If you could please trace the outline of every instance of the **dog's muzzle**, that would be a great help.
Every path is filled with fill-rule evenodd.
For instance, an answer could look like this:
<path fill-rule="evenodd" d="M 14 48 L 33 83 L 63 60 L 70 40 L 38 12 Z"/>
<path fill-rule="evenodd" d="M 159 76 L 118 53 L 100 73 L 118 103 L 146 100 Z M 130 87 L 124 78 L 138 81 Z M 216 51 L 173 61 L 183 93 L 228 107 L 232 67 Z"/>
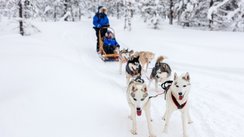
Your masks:
<path fill-rule="evenodd" d="M 141 108 L 136 108 L 137 114 L 137 116 L 141 116 L 142 112 Z"/>
<path fill-rule="evenodd" d="M 184 94 L 183 96 L 182 92 L 180 92 L 178 93 L 179 97 L 179 100 L 182 100 L 184 98 Z"/>

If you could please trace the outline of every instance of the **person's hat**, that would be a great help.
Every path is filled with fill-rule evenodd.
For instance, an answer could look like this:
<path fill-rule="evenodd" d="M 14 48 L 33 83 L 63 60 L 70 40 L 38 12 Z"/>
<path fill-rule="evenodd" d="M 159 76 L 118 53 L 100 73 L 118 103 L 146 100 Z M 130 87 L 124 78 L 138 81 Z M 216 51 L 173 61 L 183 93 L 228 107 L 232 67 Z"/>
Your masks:
<path fill-rule="evenodd" d="M 105 35 L 107 37 L 114 38 L 114 34 L 110 31 L 108 30 Z"/>
<path fill-rule="evenodd" d="M 98 6 L 98 11 L 99 13 L 100 9 L 104 6 Z"/>
<path fill-rule="evenodd" d="M 106 13 L 107 13 L 107 8 L 106 7 L 102 7 L 99 9 L 99 13 L 103 13 L 101 12 Z"/>

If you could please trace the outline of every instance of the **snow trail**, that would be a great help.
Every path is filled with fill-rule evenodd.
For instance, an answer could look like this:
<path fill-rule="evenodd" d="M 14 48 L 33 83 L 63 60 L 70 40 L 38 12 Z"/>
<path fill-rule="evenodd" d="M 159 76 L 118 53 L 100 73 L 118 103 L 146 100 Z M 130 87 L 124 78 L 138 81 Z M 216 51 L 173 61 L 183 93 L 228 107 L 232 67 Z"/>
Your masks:
<path fill-rule="evenodd" d="M 67 23 L 63 22 L 49 23 L 35 23 L 42 32 L 33 36 L 27 37 L 23 37 L 15 35 L 0 36 L 1 41 L 0 48 L 0 137 L 78 137 L 82 136 L 87 137 L 133 137 L 129 131 L 131 127 L 131 122 L 128 118 L 129 112 L 125 94 L 126 84 L 124 75 L 119 75 L 118 68 L 118 63 L 105 63 L 99 59 L 95 51 L 95 34 L 91 24 L 91 20 L 83 20 L 82 22 L 76 23 Z M 190 73 L 193 87 L 190 94 L 191 110 L 190 110 L 194 123 L 189 126 L 190 136 L 207 137 L 236 137 L 243 136 L 244 111 L 242 110 L 244 102 L 242 93 L 244 76 L 244 66 L 240 62 L 240 58 L 244 57 L 243 53 L 244 49 L 241 44 L 244 42 L 242 33 L 216 32 L 208 32 L 182 29 L 169 26 L 164 26 L 162 30 L 157 31 L 148 29 L 144 29 L 144 23 L 134 27 L 131 33 L 122 30 L 122 23 L 116 20 L 111 20 L 111 24 L 115 27 L 117 39 L 127 46 L 136 50 L 151 50 L 158 55 L 165 55 L 169 58 L 167 61 L 175 72 L 184 72 L 188 71 Z M 166 135 L 162 133 L 163 125 L 162 117 L 165 109 L 165 102 L 162 96 L 152 100 L 152 113 L 154 129 L 158 137 L 169 137 L 182 136 L 182 131 L 180 113 L 174 113 L 170 121 L 169 129 L 169 133 Z M 137 137 L 144 137 L 148 136 L 146 121 L 144 115 L 138 119 L 138 133 Z M 233 39 L 231 42 L 227 38 Z M 234 46 L 229 46 L 230 42 Z M 149 88 L 153 90 L 153 86 Z"/>

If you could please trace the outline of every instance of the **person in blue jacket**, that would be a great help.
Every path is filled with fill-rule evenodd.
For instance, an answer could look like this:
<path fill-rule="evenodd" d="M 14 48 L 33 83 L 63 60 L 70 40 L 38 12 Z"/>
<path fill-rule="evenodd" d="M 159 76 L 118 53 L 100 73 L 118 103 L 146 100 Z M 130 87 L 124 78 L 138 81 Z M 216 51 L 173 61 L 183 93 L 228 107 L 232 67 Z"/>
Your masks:
<path fill-rule="evenodd" d="M 104 39 L 104 44 L 103 42 L 104 46 L 104 49 L 107 54 L 112 54 L 118 52 L 117 50 L 119 49 L 120 45 L 119 45 L 114 37 L 114 34 L 112 32 L 108 31 L 107 30 L 106 37 Z"/>
<path fill-rule="evenodd" d="M 105 7 L 101 6 L 99 6 L 98 9 L 98 11 L 93 18 L 93 23 L 94 27 L 93 28 L 95 29 L 97 38 L 97 53 L 99 50 L 99 31 L 101 31 L 101 35 L 102 39 L 104 37 L 106 32 L 107 32 L 107 28 L 103 28 L 105 27 L 109 27 L 109 20 L 106 14 L 107 14 L 107 9 Z"/>

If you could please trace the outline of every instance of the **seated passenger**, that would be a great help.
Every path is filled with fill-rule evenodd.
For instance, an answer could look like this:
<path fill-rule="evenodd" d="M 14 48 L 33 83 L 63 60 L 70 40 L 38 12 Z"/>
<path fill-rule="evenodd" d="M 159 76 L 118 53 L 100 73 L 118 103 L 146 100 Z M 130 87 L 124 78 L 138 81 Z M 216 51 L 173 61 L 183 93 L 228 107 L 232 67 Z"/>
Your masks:
<path fill-rule="evenodd" d="M 120 46 L 117 42 L 115 38 L 114 37 L 112 32 L 108 31 L 105 38 L 104 39 L 104 49 L 107 54 L 117 54 Z"/>

